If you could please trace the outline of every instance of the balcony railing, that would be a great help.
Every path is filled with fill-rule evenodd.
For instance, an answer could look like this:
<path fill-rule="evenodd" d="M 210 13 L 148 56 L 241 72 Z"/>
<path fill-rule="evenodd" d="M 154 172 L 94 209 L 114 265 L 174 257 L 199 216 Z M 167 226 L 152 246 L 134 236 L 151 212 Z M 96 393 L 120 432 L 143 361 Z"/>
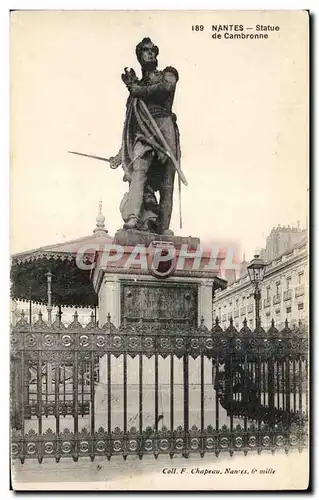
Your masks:
<path fill-rule="evenodd" d="M 286 290 L 285 292 L 284 290 L 284 295 L 283 297 L 284 301 L 288 300 L 292 298 L 292 290 Z"/>
<path fill-rule="evenodd" d="M 277 295 L 273 297 L 273 302 L 274 306 L 275 304 L 279 304 L 281 301 L 281 296 L 279 295 Z"/>
<path fill-rule="evenodd" d="M 271 303 L 271 299 L 269 297 L 265 299 L 264 300 L 264 308 L 270 307 Z"/>
<path fill-rule="evenodd" d="M 304 295 L 305 289 L 305 285 L 303 284 L 298 286 L 297 285 L 295 292 L 295 297 L 298 297 Z"/>

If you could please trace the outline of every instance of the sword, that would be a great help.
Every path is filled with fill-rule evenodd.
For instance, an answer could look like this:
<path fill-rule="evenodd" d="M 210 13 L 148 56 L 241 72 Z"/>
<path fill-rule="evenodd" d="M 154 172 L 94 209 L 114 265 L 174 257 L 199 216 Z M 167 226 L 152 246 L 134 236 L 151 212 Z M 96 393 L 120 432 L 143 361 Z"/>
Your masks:
<path fill-rule="evenodd" d="M 94 155 L 88 154 L 72 151 L 68 151 L 68 153 L 77 155 L 90 158 L 96 159 L 101 161 L 105 161 L 111 164 L 110 165 L 110 166 L 112 169 L 116 169 L 118 167 L 116 166 L 112 166 L 112 158 L 106 158 Z"/>

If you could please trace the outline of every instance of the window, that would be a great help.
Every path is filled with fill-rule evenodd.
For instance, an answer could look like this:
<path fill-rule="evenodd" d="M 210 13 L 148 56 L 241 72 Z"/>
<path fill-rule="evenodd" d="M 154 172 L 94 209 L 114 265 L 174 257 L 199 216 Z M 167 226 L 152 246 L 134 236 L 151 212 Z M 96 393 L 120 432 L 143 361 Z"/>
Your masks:
<path fill-rule="evenodd" d="M 304 278 L 304 272 L 302 271 L 303 272 L 299 272 L 298 275 L 298 285 L 303 284 Z"/>
<path fill-rule="evenodd" d="M 299 316 L 299 320 L 303 320 L 304 316 L 304 305 L 305 304 L 301 303 L 299 304 L 298 305 L 298 310 Z"/>
<path fill-rule="evenodd" d="M 270 297 L 270 286 L 268 286 L 266 290 L 266 298 L 269 299 Z"/>
<path fill-rule="evenodd" d="M 270 327 L 270 312 L 266 314 L 266 328 L 269 329 Z"/>
<path fill-rule="evenodd" d="M 279 296 L 280 294 L 280 281 L 276 282 L 276 296 Z"/>
<path fill-rule="evenodd" d="M 276 311 L 276 318 L 275 320 L 276 324 L 276 328 L 279 328 L 280 326 L 280 311 Z"/>
<path fill-rule="evenodd" d="M 290 289 L 291 281 L 291 277 L 287 277 L 286 282 L 286 290 L 289 290 Z"/>
<path fill-rule="evenodd" d="M 287 307 L 286 310 L 286 318 L 288 321 L 289 323 L 291 320 L 291 307 Z"/>

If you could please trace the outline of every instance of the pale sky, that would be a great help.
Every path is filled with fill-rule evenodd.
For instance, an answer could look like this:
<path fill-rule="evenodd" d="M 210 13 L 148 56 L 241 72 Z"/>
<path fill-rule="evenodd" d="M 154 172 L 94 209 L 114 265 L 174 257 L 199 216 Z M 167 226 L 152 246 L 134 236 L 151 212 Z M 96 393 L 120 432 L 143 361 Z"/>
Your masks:
<path fill-rule="evenodd" d="M 159 70 L 170 64 L 178 69 L 179 75 L 173 111 L 177 114 L 181 138 L 182 168 L 190 185 L 182 188 L 183 230 L 179 229 L 177 186 L 171 227 L 176 234 L 197 236 L 204 240 L 237 241 L 250 259 L 256 247 L 264 246 L 266 236 L 274 225 L 305 224 L 307 211 L 308 163 L 308 50 L 307 14 L 298 12 L 111 12 L 22 11 L 11 14 L 11 251 L 14 253 L 90 234 L 94 228 L 99 199 L 103 200 L 103 209 L 108 230 L 112 234 L 123 225 L 118 207 L 128 185 L 122 182 L 122 169 L 112 171 L 106 163 L 68 155 L 68 149 L 107 157 L 116 154 L 120 146 L 127 91 L 120 78 L 125 66 L 133 67 L 140 76 L 140 69 L 135 54 L 135 45 L 147 35 L 159 46 Z M 269 40 L 212 40 L 211 24 L 243 24 L 250 27 L 259 24 L 278 24 L 281 31 L 269 35 Z M 204 32 L 192 32 L 192 24 L 205 24 Z"/>

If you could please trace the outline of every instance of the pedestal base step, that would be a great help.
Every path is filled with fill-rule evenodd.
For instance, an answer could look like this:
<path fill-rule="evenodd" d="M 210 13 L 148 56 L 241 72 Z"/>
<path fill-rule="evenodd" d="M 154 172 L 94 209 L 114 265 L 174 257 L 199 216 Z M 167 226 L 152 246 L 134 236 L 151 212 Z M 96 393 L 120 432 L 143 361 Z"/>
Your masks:
<path fill-rule="evenodd" d="M 113 243 L 124 246 L 135 246 L 139 244 L 142 244 L 146 246 L 149 246 L 151 242 L 155 241 L 166 242 L 170 242 L 174 244 L 175 248 L 179 248 L 186 243 L 190 249 L 196 249 L 200 242 L 200 238 L 190 237 L 176 236 L 172 234 L 159 234 L 134 230 L 127 230 L 121 229 L 116 232 L 114 238 Z"/>

